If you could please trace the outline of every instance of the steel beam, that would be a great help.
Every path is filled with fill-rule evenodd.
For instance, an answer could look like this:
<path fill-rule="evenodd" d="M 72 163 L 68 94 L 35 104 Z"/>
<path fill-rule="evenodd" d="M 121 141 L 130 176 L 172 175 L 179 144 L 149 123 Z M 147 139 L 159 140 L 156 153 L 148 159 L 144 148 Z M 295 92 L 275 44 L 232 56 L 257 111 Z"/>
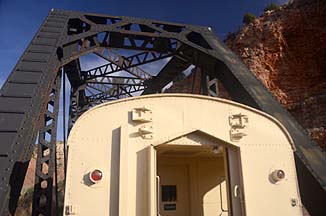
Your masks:
<path fill-rule="evenodd" d="M 42 120 L 45 113 L 50 93 L 59 68 L 64 67 L 73 89 L 71 105 L 71 124 L 78 116 L 78 112 L 87 109 L 95 104 L 105 101 L 122 97 L 132 96 L 134 91 L 147 87 L 144 94 L 160 92 L 163 87 L 175 78 L 191 64 L 200 68 L 212 78 L 219 79 L 230 95 L 232 99 L 239 102 L 261 110 L 274 116 L 285 126 L 293 138 L 297 150 L 295 154 L 300 188 L 302 200 L 312 215 L 321 216 L 326 214 L 326 207 L 323 202 L 326 198 L 326 159 L 325 154 L 310 138 L 303 129 L 229 49 L 220 42 L 210 28 L 206 27 L 133 18 L 81 13 L 69 11 L 52 10 L 8 78 L 0 92 L 0 177 L 0 216 L 14 213 L 29 159 L 30 160 L 37 133 L 43 124 Z M 141 85 L 116 85 L 115 93 L 105 94 L 99 90 L 96 94 L 87 95 L 85 91 L 87 82 L 105 76 L 110 76 L 115 72 L 130 69 L 140 65 L 168 57 L 173 57 L 156 77 Z M 123 59 L 121 63 L 117 64 L 110 63 L 106 66 L 82 73 L 78 61 L 80 56 L 108 48 L 116 48 L 138 50 L 143 52 Z M 103 87 L 95 89 L 110 89 L 109 83 L 102 82 Z M 133 76 L 143 76 L 134 70 Z M 313 186 L 314 191 L 310 190 Z"/>
<path fill-rule="evenodd" d="M 28 164 L 35 146 L 36 135 L 41 125 L 41 120 L 47 104 L 47 98 L 49 95 L 60 64 L 57 55 L 57 48 L 61 45 L 60 41 L 65 31 L 65 27 L 69 16 L 64 14 L 58 15 L 51 11 L 30 43 L 0 91 L 0 138 L 1 142 L 0 153 L 0 215 L 7 215 L 14 214 L 22 185 Z"/>
<path fill-rule="evenodd" d="M 114 73 L 121 71 L 127 71 L 137 77 L 144 79 L 150 79 L 151 77 L 148 73 L 144 71 L 139 69 L 137 66 L 138 66 L 156 61 L 170 57 L 173 54 L 169 53 L 164 53 L 146 52 L 142 52 L 128 57 L 116 56 L 118 58 L 110 60 L 110 64 L 103 65 L 87 71 L 84 71 L 82 74 L 84 80 L 90 80 L 98 77 L 102 77 Z"/>
<path fill-rule="evenodd" d="M 112 50 L 113 49 L 103 49 L 103 48 L 98 51 L 95 51 L 94 53 L 104 59 L 114 64 L 115 64 L 124 70 L 137 77 L 138 78 L 145 80 L 151 79 L 152 77 L 152 75 L 139 67 L 135 66 L 131 67 L 125 67 L 125 65 L 130 65 L 132 64 L 128 58 L 120 55 Z M 154 58 L 152 59 L 155 59 L 155 54 L 154 52 Z M 138 57 L 138 61 L 140 61 L 139 56 Z M 145 57 L 149 55 L 144 55 Z"/>
<path fill-rule="evenodd" d="M 163 68 L 158 74 L 157 76 L 148 82 L 148 86 L 145 91 L 144 89 L 143 95 L 147 94 L 151 94 L 159 92 L 161 92 L 162 88 L 175 79 L 176 77 L 190 66 L 190 63 L 181 59 L 177 57 L 173 57 Z"/>
<path fill-rule="evenodd" d="M 58 177 L 54 175 L 56 167 L 55 164 L 56 164 L 55 160 L 57 136 L 57 126 L 59 110 L 59 103 L 61 84 L 61 77 L 59 72 L 50 94 L 48 103 L 47 108 L 42 121 L 45 122 L 39 133 L 38 140 L 38 152 L 37 156 L 33 199 L 32 216 L 45 215 L 52 215 L 54 210 L 52 205 L 53 201 L 52 198 L 54 190 L 53 183 L 54 185 L 54 178 Z"/>

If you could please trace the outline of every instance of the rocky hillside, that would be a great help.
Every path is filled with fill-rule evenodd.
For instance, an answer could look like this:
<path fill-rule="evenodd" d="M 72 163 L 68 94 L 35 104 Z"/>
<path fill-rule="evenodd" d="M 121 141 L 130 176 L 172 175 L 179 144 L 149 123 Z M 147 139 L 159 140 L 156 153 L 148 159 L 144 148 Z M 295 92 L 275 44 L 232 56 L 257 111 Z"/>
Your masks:
<path fill-rule="evenodd" d="M 276 97 L 282 105 L 288 109 L 291 113 L 308 131 L 315 140 L 324 148 L 326 148 L 326 2 L 315 0 L 296 0 L 271 11 L 267 11 L 253 22 L 243 27 L 237 32 L 229 36 L 225 42 L 243 61 L 250 69 Z"/>
<path fill-rule="evenodd" d="M 322 147 L 326 149 L 326 1 L 316 0 L 295 0 L 274 9 L 265 11 L 261 16 L 239 29 L 239 31 L 229 35 L 225 41 L 228 47 L 232 49 L 258 78 L 273 94 L 279 101 L 298 121 Z M 193 93 L 198 93 L 197 83 L 194 88 L 189 87 L 196 78 L 196 83 L 201 81 L 200 74 L 195 75 L 194 72 L 181 82 L 175 84 L 166 92 L 192 92 L 188 89 L 194 89 Z M 221 89 L 221 93 L 226 92 Z"/>

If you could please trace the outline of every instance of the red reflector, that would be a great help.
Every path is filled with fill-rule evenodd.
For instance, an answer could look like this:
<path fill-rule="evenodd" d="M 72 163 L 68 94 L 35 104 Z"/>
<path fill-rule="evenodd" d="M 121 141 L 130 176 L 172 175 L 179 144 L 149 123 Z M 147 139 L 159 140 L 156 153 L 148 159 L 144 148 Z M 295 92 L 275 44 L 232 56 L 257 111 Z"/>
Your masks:
<path fill-rule="evenodd" d="M 95 170 L 91 172 L 90 175 L 90 179 L 93 183 L 97 183 L 98 182 L 102 179 L 103 175 L 101 171 L 99 170 Z"/>

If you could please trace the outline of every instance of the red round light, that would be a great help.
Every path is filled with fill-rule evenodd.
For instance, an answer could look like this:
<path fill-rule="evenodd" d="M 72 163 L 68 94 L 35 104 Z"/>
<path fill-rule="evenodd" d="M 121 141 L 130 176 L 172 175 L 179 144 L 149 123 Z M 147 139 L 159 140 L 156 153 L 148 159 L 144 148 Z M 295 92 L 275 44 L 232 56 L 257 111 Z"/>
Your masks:
<path fill-rule="evenodd" d="M 98 182 L 102 179 L 103 175 L 101 171 L 96 169 L 97 170 L 93 170 L 90 174 L 90 179 L 93 183 L 97 183 Z"/>

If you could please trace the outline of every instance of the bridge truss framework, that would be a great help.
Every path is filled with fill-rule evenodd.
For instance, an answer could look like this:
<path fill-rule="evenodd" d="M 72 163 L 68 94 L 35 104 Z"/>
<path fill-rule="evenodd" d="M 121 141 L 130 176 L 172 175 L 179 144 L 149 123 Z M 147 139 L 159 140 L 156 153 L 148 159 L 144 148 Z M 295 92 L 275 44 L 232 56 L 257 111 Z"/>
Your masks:
<path fill-rule="evenodd" d="M 0 91 L 0 215 L 14 214 L 28 166 L 37 139 L 38 151 L 33 202 L 33 215 L 53 215 L 52 201 L 55 188 L 53 183 L 56 170 L 56 146 L 60 92 L 61 84 L 65 87 L 65 76 L 69 79 L 70 86 L 69 117 L 68 127 L 71 128 L 78 117 L 89 108 L 104 102 L 132 96 L 136 93 L 147 94 L 160 93 L 167 84 L 174 80 L 192 64 L 204 75 L 201 94 L 218 96 L 217 80 L 223 85 L 233 100 L 261 110 L 275 117 L 287 128 L 293 139 L 296 147 L 295 158 L 302 201 L 312 215 L 325 215 L 326 185 L 326 155 L 297 122 L 277 101 L 260 82 L 223 43 L 219 41 L 212 30 L 208 27 L 190 25 L 127 17 L 122 17 L 57 10 L 51 10 L 49 14 L 25 51 Z M 80 57 L 92 53 L 104 59 L 109 63 L 83 72 L 80 65 Z M 140 66 L 163 59 L 168 61 L 155 77 Z M 116 49 L 133 50 L 133 55 L 126 56 L 116 53 Z M 122 71 L 129 75 L 121 75 Z"/>

